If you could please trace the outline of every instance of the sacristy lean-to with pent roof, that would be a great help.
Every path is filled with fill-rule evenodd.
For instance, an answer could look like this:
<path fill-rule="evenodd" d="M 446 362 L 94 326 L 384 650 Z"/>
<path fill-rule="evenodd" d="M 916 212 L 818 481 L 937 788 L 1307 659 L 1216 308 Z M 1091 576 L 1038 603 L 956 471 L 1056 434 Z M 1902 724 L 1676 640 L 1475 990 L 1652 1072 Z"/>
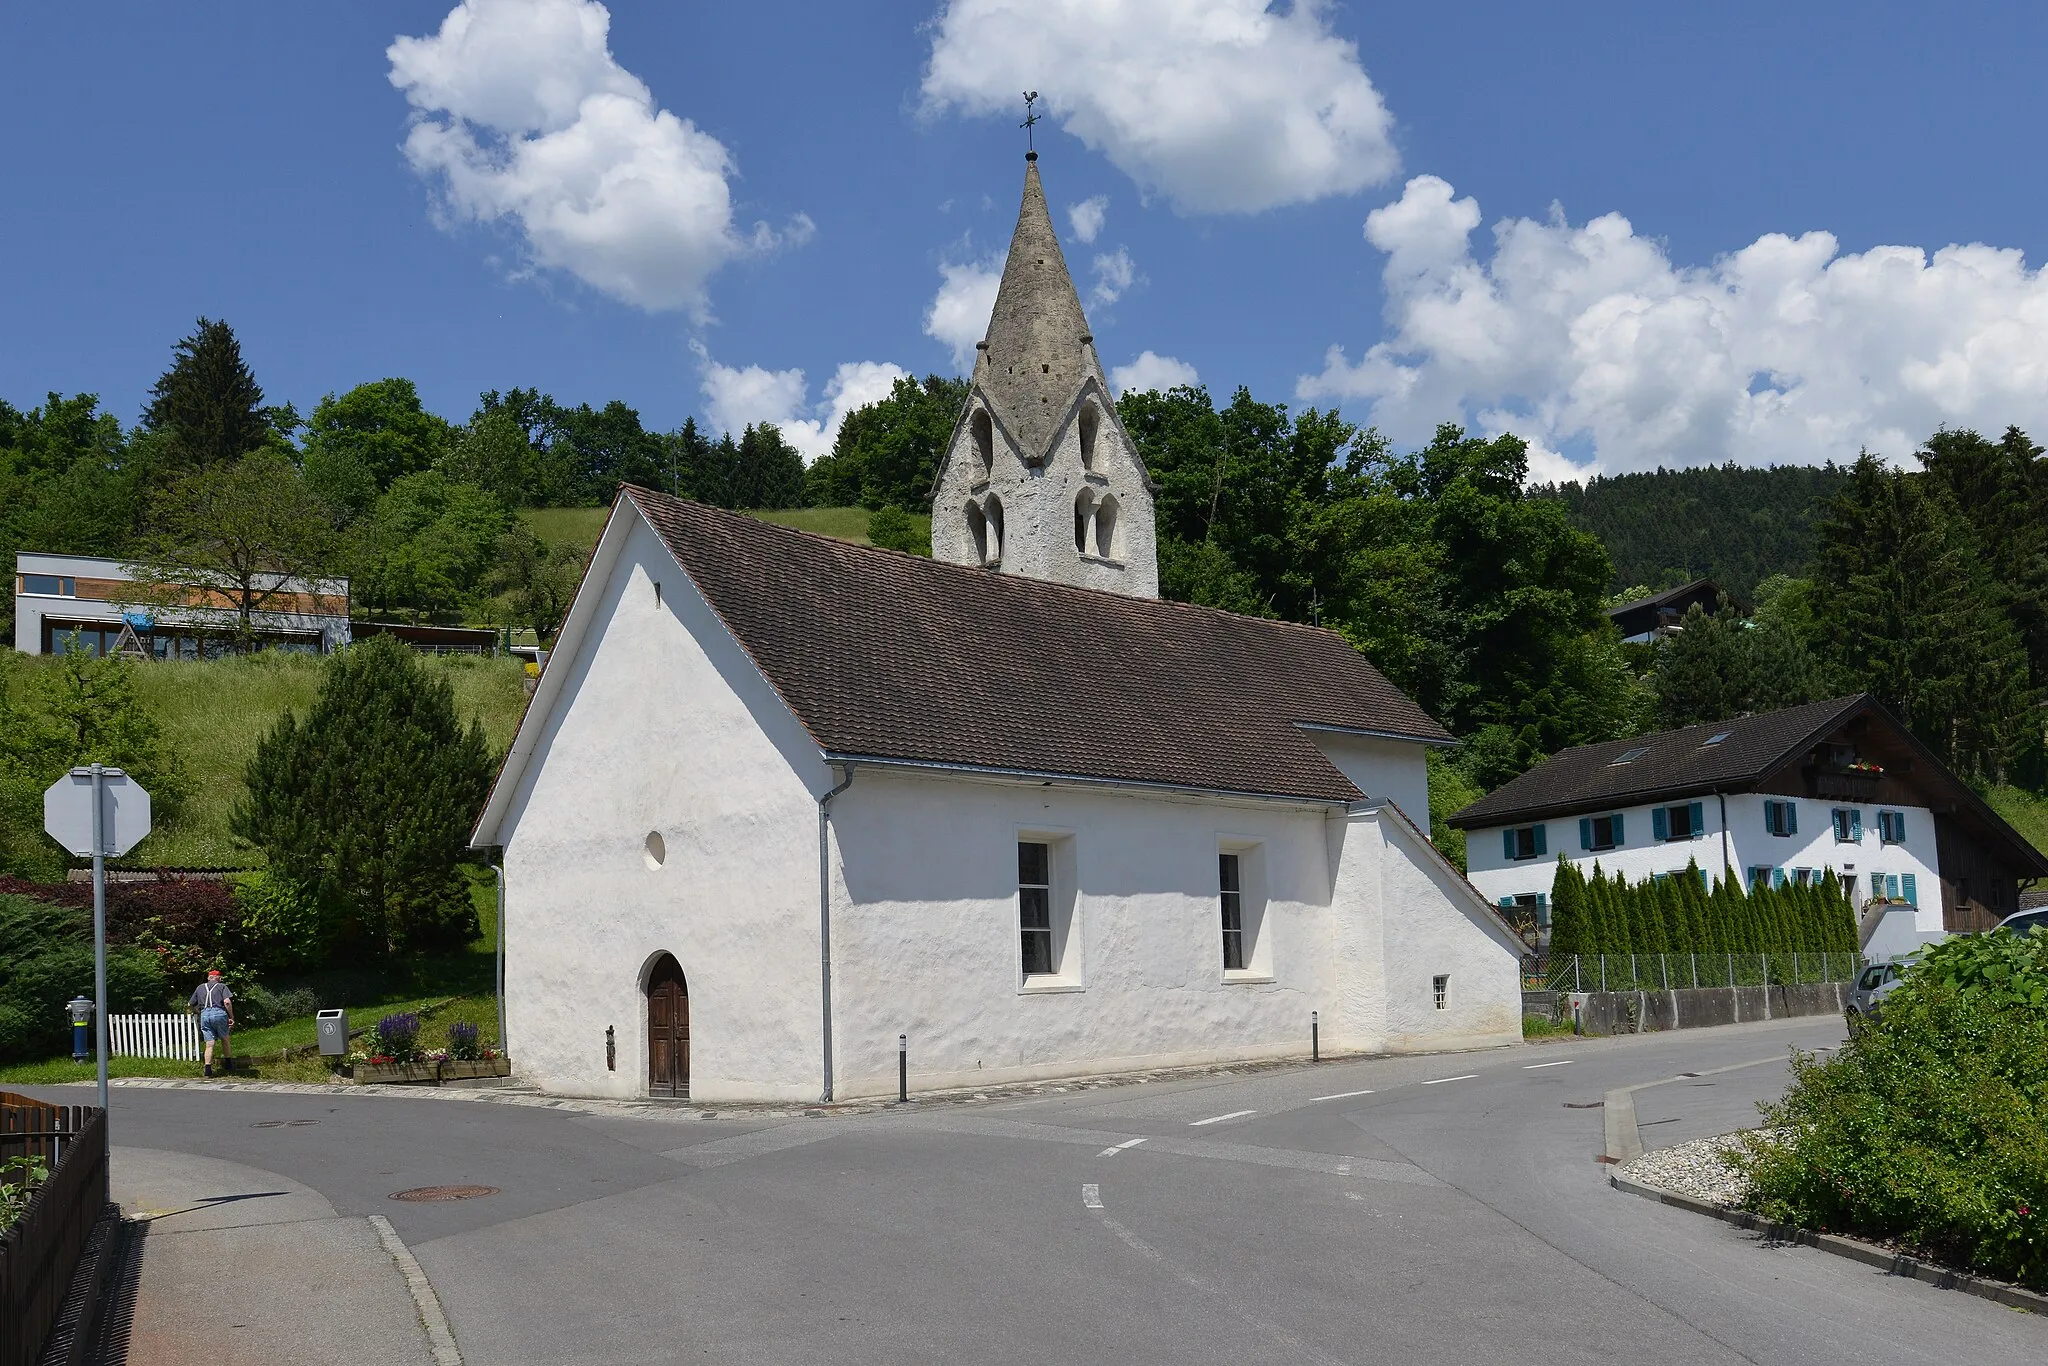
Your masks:
<path fill-rule="evenodd" d="M 1146 473 L 1116 417 L 1032 167 L 990 335 L 937 485 L 934 560 L 847 544 L 634 488 L 619 497 L 472 841 L 502 848 L 506 891 L 508 1044 L 519 1074 L 553 1092 L 800 1100 L 892 1092 L 898 1035 L 908 1035 L 914 1088 L 1305 1053 L 1314 1012 L 1326 1050 L 1411 1050 L 1519 1041 L 1519 939 L 1429 842 L 1425 749 L 1450 737 L 1334 632 L 1158 600 Z"/>

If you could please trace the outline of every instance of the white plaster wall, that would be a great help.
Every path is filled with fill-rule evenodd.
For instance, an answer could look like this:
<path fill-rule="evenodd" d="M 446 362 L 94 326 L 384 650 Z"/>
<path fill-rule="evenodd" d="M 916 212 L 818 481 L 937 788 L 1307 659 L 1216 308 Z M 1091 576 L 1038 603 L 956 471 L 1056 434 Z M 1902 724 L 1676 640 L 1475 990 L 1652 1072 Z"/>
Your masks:
<path fill-rule="evenodd" d="M 1418 826 L 1428 830 L 1430 823 L 1426 747 L 1420 743 L 1368 737 L 1304 728 L 1302 732 L 1315 742 L 1324 755 L 1372 801 L 1391 800 Z"/>
<path fill-rule="evenodd" d="M 683 968 L 691 1001 L 691 1092 L 696 1098 L 816 1098 L 822 1085 L 815 793 L 828 783 L 816 750 L 650 530 L 628 510 L 633 526 L 596 602 L 597 621 L 574 656 L 551 658 L 548 668 L 570 671 L 504 823 L 508 1042 L 518 1074 L 552 1092 L 597 1096 L 644 1095 L 646 1074 L 643 974 L 657 952 L 672 952 Z M 643 846 L 650 830 L 663 833 L 667 861 L 649 869 Z M 605 1070 L 604 1030 L 617 1030 L 617 1071 Z"/>
<path fill-rule="evenodd" d="M 933 501 L 933 556 L 948 563 L 979 564 L 964 511 L 970 501 L 983 505 L 991 494 L 1000 499 L 1004 513 L 1001 572 L 1143 597 L 1158 597 L 1156 537 L 1152 496 L 1104 386 L 1091 380 L 1079 393 L 1048 459 L 1040 466 L 1028 466 L 996 423 L 993 466 L 985 476 L 973 448 L 971 421 L 959 424 Z M 1118 546 L 1114 560 L 1078 551 L 1074 539 L 1074 508 L 1081 490 L 1089 488 L 1118 500 Z M 1082 466 L 1078 417 L 1081 402 L 1092 398 L 1102 411 L 1092 471 Z M 983 405 L 978 391 L 969 404 Z"/>
<path fill-rule="evenodd" d="M 1859 876 L 1858 902 L 1870 898 L 1870 874 L 1914 874 L 1918 879 L 1920 929 L 1942 928 L 1935 827 L 1932 812 L 1922 807 L 1884 807 L 1743 793 L 1726 797 L 1729 862 L 1746 880 L 1749 867 L 1809 868 Z M 1512 862 L 1504 858 L 1501 826 L 1469 830 L 1466 857 L 1471 882 L 1491 900 L 1550 890 L 1559 853 L 1590 873 L 1595 860 L 1609 873 L 1622 872 L 1632 883 L 1659 873 L 1682 871 L 1692 858 L 1712 877 L 1720 876 L 1723 848 L 1720 800 L 1710 794 L 1701 799 L 1706 832 L 1689 840 L 1656 842 L 1652 837 L 1652 806 L 1601 808 L 1586 815 L 1622 810 L 1626 844 L 1597 854 L 1579 850 L 1578 816 L 1546 821 L 1547 854 L 1540 859 Z M 1792 800 L 1797 808 L 1798 835 L 1770 836 L 1764 824 L 1765 800 Z M 1834 839 L 1832 812 L 1839 805 L 1863 811 L 1862 841 L 1842 844 Z M 1877 813 L 1881 808 L 1906 812 L 1907 840 L 1901 845 L 1884 845 L 1879 839 Z"/>
<path fill-rule="evenodd" d="M 898 1033 L 908 1033 L 913 1084 L 928 1087 L 1306 1052 L 1312 1010 L 1328 1008 L 1332 983 L 1326 952 L 1329 890 L 1322 807 L 1234 803 L 1115 790 L 928 777 L 869 767 L 833 805 L 833 832 L 841 863 L 833 916 L 837 1050 L 842 1095 L 894 1091 Z M 1077 924 L 1058 987 L 1042 989 L 1020 978 L 1016 843 L 1044 836 L 1067 842 L 1064 860 L 1056 853 L 1055 901 L 1071 891 Z M 1217 854 L 1248 845 L 1261 875 L 1254 970 L 1227 978 L 1223 969 Z M 1074 885 L 1057 886 L 1063 863 Z"/>

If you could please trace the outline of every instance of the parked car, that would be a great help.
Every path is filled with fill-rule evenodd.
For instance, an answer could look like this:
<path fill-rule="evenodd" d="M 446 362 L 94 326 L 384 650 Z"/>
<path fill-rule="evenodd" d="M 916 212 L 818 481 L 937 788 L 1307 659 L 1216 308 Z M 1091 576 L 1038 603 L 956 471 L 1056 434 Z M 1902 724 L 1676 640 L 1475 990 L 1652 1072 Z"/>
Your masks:
<path fill-rule="evenodd" d="M 2004 918 L 1995 929 L 2000 930 L 2010 930 L 2018 934 L 2026 934 L 2037 928 L 2048 927 L 2048 907 L 2037 907 L 2032 909 L 2019 911 Z"/>
<path fill-rule="evenodd" d="M 1865 1024 L 1876 1021 L 1880 1016 L 1882 999 L 1897 987 L 1907 963 L 1900 959 L 1868 964 L 1858 975 L 1851 986 L 1845 1012 L 1847 1027 L 1852 1037 L 1859 1033 Z"/>

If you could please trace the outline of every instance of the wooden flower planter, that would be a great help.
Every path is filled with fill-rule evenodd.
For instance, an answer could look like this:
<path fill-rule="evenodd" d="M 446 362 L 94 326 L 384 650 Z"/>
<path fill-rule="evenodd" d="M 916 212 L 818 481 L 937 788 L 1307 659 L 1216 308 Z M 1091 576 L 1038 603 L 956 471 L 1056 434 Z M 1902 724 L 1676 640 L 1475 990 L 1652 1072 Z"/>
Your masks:
<path fill-rule="evenodd" d="M 440 1084 L 444 1082 L 510 1076 L 509 1058 L 500 1057 L 495 1059 L 474 1061 L 423 1062 L 402 1064 L 356 1064 L 353 1069 L 353 1081 L 358 1084 Z"/>
<path fill-rule="evenodd" d="M 439 1065 L 431 1062 L 397 1064 L 357 1064 L 352 1071 L 356 1084 L 384 1083 L 389 1084 L 427 1083 L 436 1085 L 439 1080 Z"/>

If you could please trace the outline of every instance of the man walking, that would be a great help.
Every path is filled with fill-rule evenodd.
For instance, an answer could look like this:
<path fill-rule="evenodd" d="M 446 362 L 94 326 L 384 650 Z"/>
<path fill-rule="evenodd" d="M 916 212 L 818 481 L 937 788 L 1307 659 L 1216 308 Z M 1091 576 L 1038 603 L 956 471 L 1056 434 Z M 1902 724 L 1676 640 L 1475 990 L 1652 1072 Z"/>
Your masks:
<path fill-rule="evenodd" d="M 213 1057 L 216 1040 L 222 1045 L 223 1070 L 231 1070 L 231 1033 L 233 1026 L 233 995 L 217 968 L 209 970 L 206 980 L 195 989 L 189 1001 L 190 1009 L 197 1012 L 203 1042 L 204 1076 L 213 1076 Z"/>

